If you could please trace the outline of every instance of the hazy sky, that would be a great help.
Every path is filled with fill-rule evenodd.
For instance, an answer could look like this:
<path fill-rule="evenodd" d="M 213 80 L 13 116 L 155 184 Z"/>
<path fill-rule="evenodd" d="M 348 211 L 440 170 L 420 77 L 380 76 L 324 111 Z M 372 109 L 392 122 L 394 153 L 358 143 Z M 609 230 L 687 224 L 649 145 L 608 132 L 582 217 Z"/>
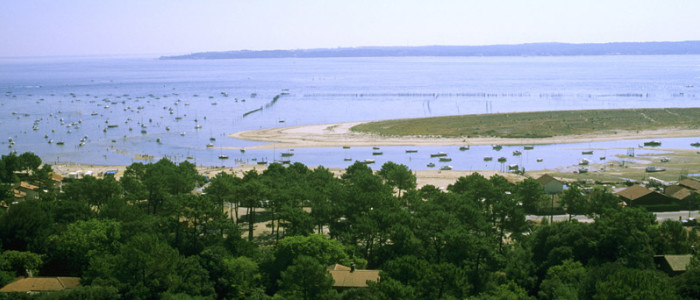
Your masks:
<path fill-rule="evenodd" d="M 579 0 L 575 1 L 559 0 L 449 0 L 416 1 L 348 0 L 344 1 L 322 0 L 220 0 L 0 0 L 0 56 L 92 55 L 97 54 L 182 54 L 205 51 L 318 48 L 365 46 L 466 45 L 511 44 L 534 42 L 562 42 L 667 41 L 700 40 L 700 0 Z"/>

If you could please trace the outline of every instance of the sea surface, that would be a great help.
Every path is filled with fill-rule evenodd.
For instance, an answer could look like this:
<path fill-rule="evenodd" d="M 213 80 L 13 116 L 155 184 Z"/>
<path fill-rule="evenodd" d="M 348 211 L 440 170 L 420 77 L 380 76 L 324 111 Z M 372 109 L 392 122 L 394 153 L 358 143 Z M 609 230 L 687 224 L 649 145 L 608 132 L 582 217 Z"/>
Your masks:
<path fill-rule="evenodd" d="M 203 166 L 227 166 L 284 160 L 334 168 L 345 168 L 356 160 L 374 159 L 373 169 L 388 161 L 405 164 L 415 170 L 429 169 L 428 164 L 434 162 L 437 168 L 450 164 L 456 170 L 504 170 L 512 163 L 528 170 L 548 168 L 575 168 L 584 157 L 593 162 L 610 159 L 635 147 L 637 153 L 664 153 L 651 149 L 637 149 L 645 140 L 548 145 L 538 145 L 529 151 L 520 146 L 505 146 L 498 152 L 487 146 L 471 146 L 469 150 L 461 151 L 456 147 L 412 147 L 418 153 L 405 153 L 406 147 L 381 147 L 382 155 L 374 155 L 372 147 L 286 149 L 282 147 L 265 150 L 225 150 L 218 147 L 249 147 L 261 143 L 234 139 L 226 136 L 237 131 L 295 125 L 452 115 L 553 110 L 682 107 L 700 107 L 700 56 L 682 56 L 486 57 L 316 58 L 209 60 L 161 60 L 151 57 L 0 58 L 0 153 L 32 151 L 49 163 L 124 165 L 167 157 L 176 162 L 187 160 Z M 663 148 L 691 148 L 690 143 L 700 140 L 700 132 L 697 137 L 662 139 Z M 452 162 L 440 162 L 429 154 L 446 151 Z M 587 149 L 595 149 L 592 155 L 581 154 Z M 514 150 L 521 150 L 522 156 L 512 156 Z M 282 152 L 291 152 L 294 156 L 282 157 Z M 497 162 L 499 157 L 507 158 L 505 163 Z M 483 161 L 486 156 L 494 157 L 492 161 Z"/>

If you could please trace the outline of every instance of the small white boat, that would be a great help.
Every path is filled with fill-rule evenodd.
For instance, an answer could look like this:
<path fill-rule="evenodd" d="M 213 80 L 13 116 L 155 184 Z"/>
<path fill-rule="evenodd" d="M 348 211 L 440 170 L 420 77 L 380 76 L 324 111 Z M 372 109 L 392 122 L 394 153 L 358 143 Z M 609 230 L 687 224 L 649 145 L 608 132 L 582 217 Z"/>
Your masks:
<path fill-rule="evenodd" d="M 214 144 L 210 143 L 209 143 L 205 146 L 208 148 L 210 148 L 214 147 Z"/>
<path fill-rule="evenodd" d="M 218 158 L 224 160 L 222 159 L 227 159 L 230 158 L 226 155 L 222 155 L 224 154 L 220 155 L 219 154 Z"/>
<path fill-rule="evenodd" d="M 452 166 L 446 165 L 444 166 L 443 166 L 439 169 L 442 170 L 452 170 L 453 168 Z"/>

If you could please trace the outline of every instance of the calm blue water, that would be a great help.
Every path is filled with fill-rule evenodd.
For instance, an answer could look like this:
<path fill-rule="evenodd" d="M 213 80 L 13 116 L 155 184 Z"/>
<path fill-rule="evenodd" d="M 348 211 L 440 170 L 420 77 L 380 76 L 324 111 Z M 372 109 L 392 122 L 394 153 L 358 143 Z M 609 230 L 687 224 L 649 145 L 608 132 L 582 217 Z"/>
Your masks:
<path fill-rule="evenodd" d="M 180 162 L 190 155 L 198 165 L 231 166 L 256 160 L 275 161 L 285 149 L 236 151 L 215 148 L 252 146 L 260 143 L 227 138 L 228 134 L 243 130 L 296 125 L 464 114 L 552 110 L 619 108 L 700 107 L 700 56 L 603 56 L 598 57 L 366 58 L 212 60 L 164 61 L 151 58 L 62 58 L 0 59 L 0 132 L 2 153 L 33 151 L 45 161 L 125 165 L 137 161 L 136 154 L 148 154 L 157 159 L 166 156 Z M 375 159 L 377 168 L 389 160 L 423 170 L 431 160 L 439 166 L 448 164 L 463 170 L 504 168 L 496 159 L 501 156 L 530 170 L 572 166 L 582 159 L 581 148 L 619 148 L 594 154 L 591 160 L 622 154 L 644 141 L 621 141 L 578 144 L 537 146 L 516 158 L 511 153 L 523 147 L 505 147 L 498 153 L 484 146 L 461 152 L 455 147 L 418 147 L 419 153 L 405 154 L 405 147 L 383 147 L 381 156 L 372 156 L 372 148 L 326 148 L 296 149 L 291 159 L 312 166 L 347 167 L 346 157 L 354 160 Z M 663 147 L 690 148 L 689 144 L 700 139 L 700 133 L 697 138 L 663 139 Z M 454 161 L 441 164 L 428 156 L 430 152 L 447 151 Z M 229 154 L 230 160 L 218 160 L 220 154 Z M 493 162 L 483 162 L 483 156 L 494 156 Z M 289 92 L 274 103 L 273 98 L 283 92 Z M 214 148 L 205 147 L 215 137 Z M 9 137 L 16 143 L 10 148 Z M 258 108 L 262 110 L 243 116 Z"/>

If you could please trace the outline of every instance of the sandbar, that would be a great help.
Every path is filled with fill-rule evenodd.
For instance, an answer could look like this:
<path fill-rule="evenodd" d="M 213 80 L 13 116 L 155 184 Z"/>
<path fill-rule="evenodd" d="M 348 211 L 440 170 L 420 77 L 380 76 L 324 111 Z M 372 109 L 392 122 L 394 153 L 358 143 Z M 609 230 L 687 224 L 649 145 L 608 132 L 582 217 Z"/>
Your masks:
<path fill-rule="evenodd" d="M 582 135 L 559 136 L 544 138 L 509 138 L 487 137 L 465 138 L 447 138 L 432 136 L 385 136 L 351 131 L 351 128 L 365 122 L 347 122 L 341 123 L 283 127 L 237 132 L 229 136 L 238 139 L 270 143 L 246 148 L 251 149 L 268 149 L 284 147 L 288 148 L 353 147 L 388 146 L 444 146 L 467 145 L 525 145 L 574 143 L 639 139 L 652 139 L 682 137 L 700 137 L 700 131 L 686 128 L 669 128 L 654 130 L 626 131 L 620 130 L 609 132 L 599 132 Z M 236 147 L 227 147 L 231 149 L 239 149 Z"/>

